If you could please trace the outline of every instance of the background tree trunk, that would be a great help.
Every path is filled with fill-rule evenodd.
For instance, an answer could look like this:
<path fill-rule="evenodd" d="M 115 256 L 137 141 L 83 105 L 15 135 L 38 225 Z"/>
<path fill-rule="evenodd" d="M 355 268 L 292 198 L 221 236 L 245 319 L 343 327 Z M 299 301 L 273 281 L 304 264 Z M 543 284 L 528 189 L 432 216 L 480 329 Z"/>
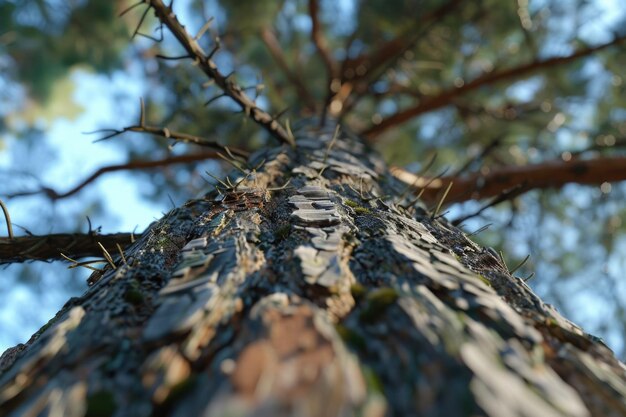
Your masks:
<path fill-rule="evenodd" d="M 285 145 L 251 157 L 249 163 L 207 196 L 174 209 L 153 225 L 100 275 L 91 276 L 94 283 L 82 297 L 74 298 L 26 344 L 6 351 L 0 362 L 0 414 L 4 416 L 185 416 L 266 415 L 323 416 L 442 415 L 539 416 L 626 416 L 625 368 L 601 341 L 583 332 L 534 295 L 523 280 L 511 276 L 498 257 L 468 240 L 463 233 L 423 207 L 406 207 L 412 198 L 389 173 L 383 162 L 356 137 L 306 122 L 296 132 L 296 148 Z"/>

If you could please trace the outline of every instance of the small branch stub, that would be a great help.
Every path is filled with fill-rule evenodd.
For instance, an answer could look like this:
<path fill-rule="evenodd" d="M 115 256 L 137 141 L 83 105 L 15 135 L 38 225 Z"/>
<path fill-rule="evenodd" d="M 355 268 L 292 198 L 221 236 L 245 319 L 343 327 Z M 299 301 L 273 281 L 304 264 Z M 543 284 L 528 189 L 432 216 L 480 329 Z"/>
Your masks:
<path fill-rule="evenodd" d="M 5 219 L 7 228 L 7 231 L 9 239 L 13 239 L 14 236 L 13 233 L 10 215 L 8 209 L 2 200 L 0 198 L 0 206 L 4 214 Z"/>

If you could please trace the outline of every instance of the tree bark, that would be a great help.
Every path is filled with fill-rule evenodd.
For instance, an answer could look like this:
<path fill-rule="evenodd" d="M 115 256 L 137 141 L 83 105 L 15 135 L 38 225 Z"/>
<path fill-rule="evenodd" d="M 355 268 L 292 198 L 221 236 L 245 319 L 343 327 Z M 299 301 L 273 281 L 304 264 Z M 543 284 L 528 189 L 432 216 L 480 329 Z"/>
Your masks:
<path fill-rule="evenodd" d="M 238 172 L 229 182 L 238 186 L 211 192 L 172 211 L 152 226 L 101 274 L 83 296 L 69 300 L 62 310 L 24 345 L 7 350 L 0 360 L 0 414 L 4 416 L 288 416 L 467 416 L 626 416 L 626 368 L 599 339 L 587 334 L 540 300 L 523 281 L 512 276 L 496 256 L 467 239 L 463 233 L 421 207 L 403 208 L 411 198 L 399 199 L 405 186 L 391 175 L 384 164 L 360 139 L 349 134 L 333 135 L 333 127 L 318 128 L 315 123 L 304 123 L 295 132 L 297 147 L 282 146 L 251 156 L 250 165 L 262 167 Z"/>

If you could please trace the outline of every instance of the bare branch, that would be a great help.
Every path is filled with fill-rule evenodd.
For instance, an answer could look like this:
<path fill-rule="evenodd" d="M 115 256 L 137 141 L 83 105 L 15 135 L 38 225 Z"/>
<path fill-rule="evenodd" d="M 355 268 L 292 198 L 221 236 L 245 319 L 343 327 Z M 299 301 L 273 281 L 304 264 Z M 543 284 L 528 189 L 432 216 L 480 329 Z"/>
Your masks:
<path fill-rule="evenodd" d="M 215 141 L 210 140 L 205 138 L 185 133 L 171 130 L 165 127 L 152 126 L 141 124 L 126 127 L 120 130 L 112 129 L 107 129 L 90 132 L 85 132 L 88 134 L 112 132 L 107 135 L 96 140 L 96 142 L 107 140 L 127 132 L 132 132 L 145 133 L 163 137 L 185 143 L 192 143 L 201 146 L 222 151 L 228 150 L 235 155 L 245 158 L 249 157 L 249 152 L 238 148 L 224 146 Z M 143 109 L 140 118 L 142 124 L 144 119 Z"/>
<path fill-rule="evenodd" d="M 370 139 L 374 138 L 388 129 L 401 124 L 421 114 L 441 108 L 451 103 L 458 97 L 484 86 L 494 84 L 501 81 L 518 78 L 539 70 L 569 63 L 625 41 L 626 36 L 620 36 L 607 43 L 592 47 L 582 49 L 570 55 L 542 60 L 535 60 L 529 63 L 508 69 L 485 74 L 462 86 L 446 90 L 435 96 L 425 97 L 415 106 L 398 112 L 384 120 L 380 123 L 369 128 L 362 133 Z"/>
<path fill-rule="evenodd" d="M 194 40 L 196 40 L 196 41 L 202 38 L 202 37 L 209 29 L 211 24 L 214 19 L 215 18 L 211 17 L 205 23 L 199 30 L 197 34 L 194 36 Z"/>
<path fill-rule="evenodd" d="M 271 55 L 287 78 L 294 86 L 299 97 L 303 102 L 308 110 L 315 111 L 315 101 L 298 75 L 290 69 L 287 63 L 281 47 L 274 33 L 268 28 L 261 29 L 261 38 Z"/>
<path fill-rule="evenodd" d="M 402 31 L 398 36 L 383 43 L 375 50 L 370 53 L 365 53 L 353 58 L 346 58 L 342 66 L 342 79 L 349 80 L 355 82 L 370 76 L 374 72 L 380 72 L 379 69 L 388 68 L 399 57 L 416 43 L 421 37 L 433 24 L 450 15 L 455 11 L 456 7 L 462 3 L 462 0 L 449 0 L 431 12 L 421 15 L 417 21 L 413 21 L 407 29 Z"/>
<path fill-rule="evenodd" d="M 155 57 L 159 59 L 168 60 L 181 60 L 193 58 L 188 55 L 174 56 L 173 57 L 167 56 L 160 54 L 156 54 Z"/>
<path fill-rule="evenodd" d="M 509 190 L 515 190 L 521 193 L 536 189 L 559 188 L 568 183 L 595 185 L 610 182 L 626 180 L 626 157 L 614 157 L 610 158 L 600 158 L 589 160 L 572 160 L 568 161 L 558 160 L 531 165 L 521 166 L 510 166 L 495 168 L 486 174 L 478 173 L 462 177 L 446 176 L 433 181 L 428 178 L 420 177 L 398 168 L 391 169 L 394 176 L 407 184 L 412 184 L 416 191 L 423 190 L 422 199 L 431 203 L 435 202 L 438 194 L 450 182 L 454 183 L 449 192 L 446 199 L 448 203 L 495 197 L 501 195 Z"/>
<path fill-rule="evenodd" d="M 483 205 L 477 210 L 472 213 L 463 216 L 459 218 L 453 220 L 451 223 L 456 226 L 471 218 L 478 216 L 487 209 L 495 206 L 506 201 L 509 201 L 514 199 L 526 191 L 521 183 L 520 185 L 514 187 L 510 189 L 504 190 L 497 196 L 492 199 L 487 203 Z"/>
<path fill-rule="evenodd" d="M 93 233 L 87 234 L 54 234 L 38 236 L 19 236 L 12 239 L 0 238 L 0 264 L 17 263 L 36 260 L 41 261 L 62 260 L 61 252 L 67 256 L 75 259 L 89 257 L 102 257 L 102 246 L 109 252 L 118 250 L 117 245 L 124 247 L 132 243 L 137 236 L 130 233 L 123 233 L 100 235 Z"/>
<path fill-rule="evenodd" d="M 327 42 L 323 34 L 318 15 L 319 9 L 319 4 L 317 0 L 309 0 L 309 15 L 311 19 L 312 26 L 311 31 L 311 39 L 325 66 L 327 75 L 326 90 L 326 95 L 322 107 L 322 111 L 320 117 L 320 126 L 324 125 L 328 111 L 330 111 L 331 116 L 336 117 L 341 110 L 344 100 L 352 89 L 352 85 L 347 85 L 348 89 L 343 88 L 343 92 L 346 97 L 342 96 L 341 100 L 335 97 L 340 90 L 341 84 L 340 76 L 336 70 L 336 65 L 328 48 Z"/>
<path fill-rule="evenodd" d="M 450 182 L 444 192 L 437 205 L 432 213 L 431 218 L 432 219 L 436 218 L 442 206 L 444 201 L 445 201 L 448 194 L 453 185 L 453 182 Z"/>
<path fill-rule="evenodd" d="M 328 80 L 335 78 L 335 64 L 332 58 L 332 56 L 328 48 L 327 42 L 323 34 L 320 22 L 318 16 L 319 8 L 319 4 L 317 0 L 309 0 L 309 14 L 312 22 L 311 39 L 324 63 L 327 73 Z"/>
<path fill-rule="evenodd" d="M 259 108 L 254 101 L 245 94 L 240 86 L 220 72 L 215 64 L 198 43 L 185 29 L 171 9 L 160 0 L 150 0 L 149 3 L 161 23 L 168 27 L 171 32 L 195 62 L 210 79 L 214 80 L 216 85 L 228 96 L 236 102 L 242 109 L 245 113 L 281 142 L 294 146 L 296 145 L 287 134 L 284 128 L 266 112 Z"/>
<path fill-rule="evenodd" d="M 134 161 L 124 164 L 101 167 L 88 177 L 77 185 L 65 192 L 60 193 L 55 190 L 48 187 L 42 187 L 38 190 L 19 192 L 9 195 L 11 198 L 28 196 L 40 194 L 45 194 L 51 200 L 57 200 L 66 198 L 75 194 L 104 174 L 111 172 L 127 170 L 137 170 L 161 167 L 176 164 L 193 162 L 220 157 L 217 152 L 206 153 L 176 156 L 154 161 Z"/>
<path fill-rule="evenodd" d="M 123 16 L 130 11 L 136 7 L 137 7 L 144 3 L 144 1 L 142 0 L 129 6 L 117 15 L 119 16 L 117 17 L 121 17 Z"/>
<path fill-rule="evenodd" d="M 142 36 L 155 42 L 160 43 L 163 39 L 163 32 L 162 30 L 163 26 L 162 22 L 155 31 L 159 32 L 160 36 L 159 38 L 140 32 L 141 27 L 146 19 L 147 15 L 150 10 L 150 5 L 148 5 L 143 11 L 139 20 L 131 37 L 131 40 L 138 36 Z M 147 3 L 146 0 L 141 0 L 137 3 L 136 3 L 123 11 L 118 16 L 121 17 L 136 7 Z"/>
<path fill-rule="evenodd" d="M 491 153 L 497 149 L 500 145 L 503 139 L 503 135 L 498 135 L 493 139 L 485 146 L 483 148 L 478 155 L 469 159 L 466 163 L 453 174 L 450 176 L 457 177 L 465 173 L 474 163 L 482 161 Z"/>
<path fill-rule="evenodd" d="M 131 37 L 131 39 L 134 39 L 137 34 L 139 34 L 140 27 L 141 27 L 146 17 L 149 10 L 149 7 L 147 7 L 142 14 L 140 19 Z"/>
<path fill-rule="evenodd" d="M 401 56 L 412 47 L 439 22 L 453 13 L 463 0 L 449 0 L 432 11 L 421 15 L 419 19 L 413 22 L 395 38 L 385 42 L 373 52 L 360 55 L 352 59 L 348 58 L 343 62 L 341 72 L 341 85 L 351 84 L 350 90 L 356 93 L 354 98 L 344 105 L 343 101 L 348 101 L 348 96 L 332 98 L 332 100 L 339 99 L 342 105 L 341 114 L 345 114 L 355 107 L 359 101 L 369 93 L 369 87 L 373 84 L 384 74 L 387 69 L 392 67 Z"/>

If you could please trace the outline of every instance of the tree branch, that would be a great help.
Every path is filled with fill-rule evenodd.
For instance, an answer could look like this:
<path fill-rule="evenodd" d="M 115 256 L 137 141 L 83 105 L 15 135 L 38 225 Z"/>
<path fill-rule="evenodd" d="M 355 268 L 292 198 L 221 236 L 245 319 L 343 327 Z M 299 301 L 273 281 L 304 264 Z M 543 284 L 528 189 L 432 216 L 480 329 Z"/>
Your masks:
<path fill-rule="evenodd" d="M 163 137 L 169 139 L 186 143 L 192 143 L 197 145 L 222 151 L 245 158 L 249 157 L 249 152 L 242 149 L 232 147 L 228 147 L 220 144 L 216 141 L 209 140 L 202 137 L 171 130 L 166 127 L 162 127 L 145 125 L 143 106 L 140 116 L 140 124 L 126 127 L 122 129 L 104 129 L 91 132 L 87 132 L 88 134 L 99 133 L 105 133 L 110 132 L 109 134 L 96 140 L 95 142 L 103 141 L 120 135 L 127 132 L 145 133 Z"/>
<path fill-rule="evenodd" d="M 463 216 L 455 219 L 451 222 L 453 225 L 458 226 L 468 219 L 478 216 L 483 212 L 489 208 L 493 207 L 503 202 L 512 200 L 522 194 L 526 191 L 520 183 L 520 186 L 514 187 L 503 191 L 498 195 L 494 197 L 488 202 L 472 213 Z"/>
<path fill-rule="evenodd" d="M 229 97 L 235 101 L 250 118 L 260 125 L 273 136 L 281 142 L 295 146 L 295 142 L 292 136 L 269 114 L 258 107 L 255 102 L 246 95 L 241 87 L 219 71 L 217 66 L 211 58 L 211 54 L 206 54 L 196 39 L 189 34 L 173 12 L 171 8 L 167 6 L 160 0 L 150 0 L 149 3 L 161 23 L 168 27 L 171 32 L 195 62 L 210 79 Z"/>
<path fill-rule="evenodd" d="M 324 38 L 318 16 L 319 8 L 319 4 L 317 0 L 309 0 L 309 14 L 312 22 L 311 35 L 311 39 L 324 63 L 327 75 L 326 92 L 322 108 L 320 119 L 320 125 L 324 125 L 328 110 L 334 118 L 341 111 L 341 105 L 337 105 L 343 102 L 333 98 L 337 94 L 341 91 L 336 87 L 341 85 L 339 78 L 340 75 L 336 73 L 336 65 L 329 50 L 325 37 Z M 352 90 L 350 86 L 348 90 L 343 89 L 344 94 Z"/>
<path fill-rule="evenodd" d="M 373 72 L 382 67 L 386 67 L 414 45 L 417 40 L 423 35 L 425 26 L 429 26 L 454 12 L 457 6 L 461 4 L 463 0 L 450 0 L 434 10 L 421 15 L 417 22 L 412 22 L 409 28 L 403 31 L 396 37 L 385 42 L 375 50 L 370 53 L 365 53 L 353 58 L 346 58 L 342 66 L 342 79 L 355 82 L 369 76 Z M 357 71 L 360 66 L 361 70 Z"/>
<path fill-rule="evenodd" d="M 362 54 L 352 59 L 348 58 L 342 63 L 341 76 L 342 84 L 348 83 L 351 85 L 350 92 L 354 91 L 357 96 L 344 106 L 343 102 L 348 100 L 348 96 L 340 98 L 342 106 L 341 115 L 345 114 L 355 107 L 362 98 L 367 95 L 369 86 L 375 83 L 403 54 L 414 46 L 435 24 L 453 13 L 463 0 L 449 0 L 434 10 L 421 15 L 419 19 L 404 30 L 396 37 L 383 43 L 379 48 L 369 54 Z"/>
<path fill-rule="evenodd" d="M 315 111 L 315 101 L 298 75 L 290 69 L 287 63 L 281 47 L 274 33 L 268 28 L 261 29 L 261 38 L 271 55 L 283 72 L 287 78 L 293 85 L 300 99 L 308 110 Z"/>
<path fill-rule="evenodd" d="M 432 97 L 426 97 L 420 102 L 414 106 L 396 113 L 381 121 L 382 122 L 367 129 L 361 133 L 371 139 L 379 135 L 388 129 L 405 122 L 421 114 L 441 108 L 451 103 L 455 98 L 477 89 L 483 86 L 493 84 L 505 80 L 517 78 L 539 70 L 569 63 L 581 58 L 592 54 L 604 49 L 623 42 L 626 38 L 626 36 L 620 36 L 607 43 L 592 47 L 582 49 L 568 56 L 551 58 L 543 60 L 536 60 L 520 66 L 512 68 L 485 74 L 470 82 L 466 83 L 462 86 L 444 91 L 437 95 Z"/>
<path fill-rule="evenodd" d="M 11 198 L 28 196 L 40 194 L 45 194 L 51 200 L 57 200 L 69 197 L 77 193 L 89 184 L 96 180 L 97 178 L 106 173 L 125 170 L 134 170 L 155 168 L 174 164 L 194 162 L 219 157 L 215 151 L 210 153 L 194 154 L 170 157 L 161 160 L 149 161 L 134 161 L 124 164 L 114 165 L 102 167 L 68 191 L 60 193 L 53 189 L 48 187 L 42 187 L 38 190 L 18 192 L 7 196 Z"/>
<path fill-rule="evenodd" d="M 309 0 L 309 14 L 312 22 L 311 39 L 324 63 L 327 73 L 328 79 L 331 80 L 335 77 L 335 64 L 332 58 L 332 56 L 328 48 L 327 42 L 323 34 L 321 26 L 318 18 L 319 4 L 317 0 Z"/>
<path fill-rule="evenodd" d="M 18 263 L 37 260 L 42 261 L 59 260 L 64 259 L 60 253 L 74 259 L 89 257 L 102 257 L 103 252 L 98 242 L 110 253 L 118 253 L 118 244 L 123 248 L 131 243 L 140 236 L 127 233 L 123 233 L 100 235 L 93 233 L 87 234 L 54 234 L 38 236 L 19 236 L 12 239 L 0 238 L 0 264 Z"/>
<path fill-rule="evenodd" d="M 460 176 L 470 169 L 473 164 L 477 162 L 484 161 L 485 158 L 499 147 L 504 137 L 503 135 L 497 135 L 496 137 L 489 141 L 489 143 L 485 146 L 482 149 L 475 157 L 471 158 L 464 164 L 455 172 L 450 176 L 454 177 L 458 177 Z"/>
<path fill-rule="evenodd" d="M 454 183 L 446 198 L 446 203 L 452 203 L 498 196 L 514 188 L 519 188 L 520 193 L 536 189 L 559 188 L 568 183 L 573 183 L 593 185 L 609 182 L 626 180 L 626 157 L 614 157 L 610 158 L 600 158 L 589 160 L 572 160 L 568 161 L 558 160 L 531 165 L 521 166 L 511 166 L 495 168 L 486 174 L 478 173 L 462 177 L 448 176 L 433 180 L 415 175 L 400 168 L 391 168 L 394 176 L 407 184 L 411 184 L 416 190 L 423 190 L 422 199 L 427 202 L 432 203 L 436 201 L 438 195 L 450 182 Z"/>

